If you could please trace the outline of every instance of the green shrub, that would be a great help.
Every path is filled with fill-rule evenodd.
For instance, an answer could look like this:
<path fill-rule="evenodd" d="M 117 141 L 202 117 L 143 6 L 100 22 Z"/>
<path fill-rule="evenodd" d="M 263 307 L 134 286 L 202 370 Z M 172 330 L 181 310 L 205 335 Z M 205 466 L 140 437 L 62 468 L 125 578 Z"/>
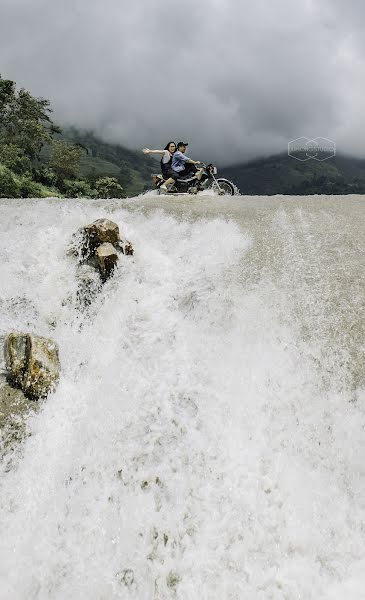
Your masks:
<path fill-rule="evenodd" d="M 6 166 L 0 165 L 0 198 L 17 198 L 20 196 L 20 192 L 19 185 L 14 175 Z"/>
<path fill-rule="evenodd" d="M 40 167 L 32 169 L 32 175 L 34 180 L 38 183 L 48 186 L 56 186 L 58 181 L 58 177 L 56 173 L 50 168 L 45 166 Z"/>
<path fill-rule="evenodd" d="M 65 141 L 56 141 L 53 145 L 53 150 L 51 160 L 49 164 L 60 180 L 70 179 L 74 179 L 78 176 L 82 151 L 79 147 Z"/>
<path fill-rule="evenodd" d="M 95 186 L 97 193 L 97 198 L 123 198 L 124 194 L 122 186 L 118 182 L 116 178 L 110 177 L 101 177 L 96 181 Z"/>
<path fill-rule="evenodd" d="M 71 180 L 65 180 L 63 183 L 64 191 L 65 195 L 72 198 L 79 197 L 95 197 L 95 192 L 87 181 L 81 180 L 69 181 Z"/>
<path fill-rule="evenodd" d="M 16 173 L 22 173 L 28 168 L 30 163 L 28 158 L 25 156 L 23 151 L 20 147 L 10 143 L 0 143 L 0 162 L 5 166 L 11 170 Z"/>
<path fill-rule="evenodd" d="M 42 186 L 32 180 L 29 176 L 24 176 L 19 181 L 19 187 L 20 197 L 25 198 L 37 198 L 41 197 L 42 191 Z"/>

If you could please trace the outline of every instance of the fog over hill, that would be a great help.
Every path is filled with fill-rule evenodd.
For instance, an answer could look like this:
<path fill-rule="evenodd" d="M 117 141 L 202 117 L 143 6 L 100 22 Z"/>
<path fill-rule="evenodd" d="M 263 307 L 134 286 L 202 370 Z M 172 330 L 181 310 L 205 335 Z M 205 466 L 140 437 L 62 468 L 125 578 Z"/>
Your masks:
<path fill-rule="evenodd" d="M 252 2 L 248 0 L 203 0 L 199 3 L 187 0 L 181 10 L 161 0 L 143 0 L 133 3 L 110 0 L 106 3 L 91 3 L 86 0 L 51 2 L 47 0 L 2 0 L 0 24 L 0 73 L 19 82 L 35 94 L 49 98 L 60 122 L 94 130 L 105 140 L 126 145 L 131 148 L 159 147 L 170 139 L 188 139 L 192 155 L 197 158 L 219 160 L 221 164 L 232 164 L 258 156 L 266 156 L 285 151 L 288 141 L 303 135 L 310 138 L 322 136 L 335 140 L 340 151 L 364 156 L 363 134 L 365 123 L 363 107 L 364 87 L 364 42 L 362 26 L 365 14 L 365 5 L 358 0 L 331 0 L 294 2 L 286 0 Z"/>

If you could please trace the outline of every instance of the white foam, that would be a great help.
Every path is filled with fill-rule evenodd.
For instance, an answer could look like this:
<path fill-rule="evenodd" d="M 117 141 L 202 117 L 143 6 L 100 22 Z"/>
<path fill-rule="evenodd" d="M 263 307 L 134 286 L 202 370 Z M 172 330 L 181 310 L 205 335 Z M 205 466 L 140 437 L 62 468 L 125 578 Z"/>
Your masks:
<path fill-rule="evenodd" d="M 29 424 L 31 434 L 16 468 L 2 475 L 0 495 L 0 598 L 16 600 L 106 599 L 121 598 L 144 600 L 179 598 L 185 600 L 316 598 L 340 599 L 340 589 L 352 600 L 364 582 L 363 571 L 347 576 L 348 569 L 363 556 L 365 545 L 360 525 L 365 518 L 365 505 L 362 494 L 365 472 L 358 453 L 364 451 L 362 413 L 341 394 L 322 389 L 317 372 L 298 337 L 298 329 L 281 319 L 291 300 L 283 296 L 269 276 L 253 284 L 247 278 L 253 241 L 250 231 L 243 232 L 234 221 L 219 217 L 192 221 L 179 220 L 160 211 L 146 215 L 114 206 L 112 218 L 136 247 L 135 257 L 122 259 L 114 278 L 108 282 L 89 314 L 77 314 L 73 303 L 76 287 L 74 260 L 64 254 L 71 233 L 82 225 L 109 213 L 91 202 L 39 202 L 2 206 L 0 264 L 2 279 L 1 303 L 6 310 L 0 333 L 27 327 L 56 339 L 61 349 L 62 377 L 58 389 Z M 14 297 L 23 298 L 23 308 L 14 309 Z M 343 443 L 351 430 L 352 451 Z"/>

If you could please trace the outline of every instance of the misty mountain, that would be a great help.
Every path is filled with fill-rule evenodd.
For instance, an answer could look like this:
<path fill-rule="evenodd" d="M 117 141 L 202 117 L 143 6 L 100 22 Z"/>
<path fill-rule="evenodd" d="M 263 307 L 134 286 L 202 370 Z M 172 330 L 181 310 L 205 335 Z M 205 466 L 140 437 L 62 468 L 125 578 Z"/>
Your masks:
<path fill-rule="evenodd" d="M 339 155 L 323 161 L 309 160 L 305 162 L 301 162 L 285 154 L 281 154 L 265 158 L 259 159 L 229 167 L 220 170 L 219 174 L 233 181 L 244 195 L 265 195 L 284 194 L 297 195 L 320 194 L 365 194 L 365 160 L 343 155 Z"/>
<path fill-rule="evenodd" d="M 255 160 L 219 169 L 219 175 L 232 180 L 244 195 L 265 195 L 284 194 L 297 195 L 320 194 L 343 194 L 354 193 L 365 194 L 365 160 L 349 156 L 339 155 L 322 161 L 310 160 L 303 162 L 294 159 L 286 154 L 279 154 L 269 157 Z M 151 174 L 159 171 L 159 162 L 155 159 L 145 155 L 141 152 L 128 149 L 123 146 L 102 141 L 92 132 L 87 132 L 74 128 L 63 130 L 62 137 L 84 147 L 80 168 L 80 176 L 92 181 L 101 176 L 112 176 L 117 178 L 128 196 L 138 195 L 151 187 Z"/>

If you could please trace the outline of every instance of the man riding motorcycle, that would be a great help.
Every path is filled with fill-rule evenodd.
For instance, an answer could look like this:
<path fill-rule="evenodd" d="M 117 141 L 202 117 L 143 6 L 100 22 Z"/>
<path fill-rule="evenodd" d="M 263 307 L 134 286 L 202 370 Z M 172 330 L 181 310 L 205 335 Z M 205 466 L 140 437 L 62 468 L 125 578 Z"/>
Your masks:
<path fill-rule="evenodd" d="M 235 195 L 238 191 L 233 183 L 223 178 L 217 178 L 217 168 L 211 164 L 206 165 L 199 161 L 195 161 L 184 154 L 188 145 L 186 142 L 179 142 L 177 146 L 173 142 L 169 142 L 163 150 L 151 150 L 147 148 L 143 149 L 144 154 L 158 154 L 162 155 L 161 164 L 162 175 L 151 175 L 154 184 L 160 193 L 169 194 L 196 194 L 198 191 L 211 189 L 212 191 L 221 195 Z M 197 169 L 196 165 L 200 164 L 202 168 Z"/>
<path fill-rule="evenodd" d="M 197 169 L 195 165 L 200 164 L 200 161 L 195 161 L 185 155 L 186 148 L 189 144 L 185 142 L 179 142 L 177 145 L 177 149 L 172 158 L 172 163 L 171 167 L 173 172 L 176 173 L 176 179 L 184 179 L 190 177 L 198 181 L 202 178 L 203 169 Z"/>

